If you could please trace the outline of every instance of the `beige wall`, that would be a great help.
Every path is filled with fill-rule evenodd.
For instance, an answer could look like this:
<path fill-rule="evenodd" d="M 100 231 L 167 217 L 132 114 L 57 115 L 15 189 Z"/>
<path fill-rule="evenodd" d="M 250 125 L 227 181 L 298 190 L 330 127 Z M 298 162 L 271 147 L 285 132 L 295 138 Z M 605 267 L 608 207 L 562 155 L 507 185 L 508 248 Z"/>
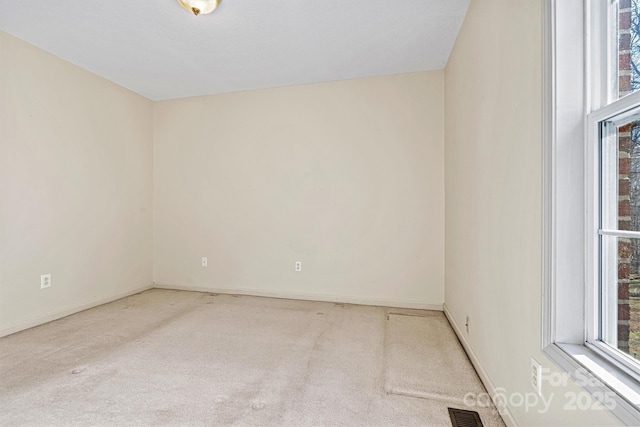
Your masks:
<path fill-rule="evenodd" d="M 23 328 L 151 284 L 152 258 L 152 107 L 151 102 L 0 31 L 0 335 Z M 40 274 L 52 273 L 52 288 L 40 291 Z"/>
<path fill-rule="evenodd" d="M 458 325 L 464 325 L 466 316 L 470 316 L 470 332 L 462 335 L 495 387 L 503 388 L 508 396 L 534 392 L 529 383 L 530 359 L 534 357 L 548 369 L 554 365 L 541 354 L 541 113 L 541 2 L 528 0 L 473 0 L 446 69 L 446 304 Z M 543 392 L 546 399 L 551 399 L 551 406 L 546 413 L 542 404 L 527 411 L 524 406 L 511 406 L 512 415 L 520 425 L 615 425 L 618 421 L 605 411 L 562 411 L 568 402 L 563 393 L 584 391 L 576 386 L 555 387 L 543 382 Z"/>
<path fill-rule="evenodd" d="M 437 71 L 158 102 L 154 106 L 154 216 L 154 279 L 157 283 L 195 288 L 237 290 L 251 293 L 361 302 L 441 307 L 443 300 L 444 240 L 444 143 L 443 72 Z M 303 262 L 303 272 L 294 273 L 294 262 Z M 208 257 L 209 267 L 201 267 L 202 256 Z"/>

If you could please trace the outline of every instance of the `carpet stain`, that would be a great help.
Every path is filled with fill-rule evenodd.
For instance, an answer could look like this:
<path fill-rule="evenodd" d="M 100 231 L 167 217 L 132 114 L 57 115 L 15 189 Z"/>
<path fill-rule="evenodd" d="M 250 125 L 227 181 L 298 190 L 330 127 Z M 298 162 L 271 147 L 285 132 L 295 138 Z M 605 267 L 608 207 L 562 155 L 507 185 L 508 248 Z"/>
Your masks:
<path fill-rule="evenodd" d="M 261 402 L 257 401 L 259 402 L 254 402 L 252 405 L 252 409 L 257 411 L 261 410 L 265 408 L 265 404 L 262 402 Z"/>
<path fill-rule="evenodd" d="M 74 375 L 83 373 L 86 369 L 87 368 L 77 368 L 71 371 L 73 372 L 70 373 L 74 374 Z"/>

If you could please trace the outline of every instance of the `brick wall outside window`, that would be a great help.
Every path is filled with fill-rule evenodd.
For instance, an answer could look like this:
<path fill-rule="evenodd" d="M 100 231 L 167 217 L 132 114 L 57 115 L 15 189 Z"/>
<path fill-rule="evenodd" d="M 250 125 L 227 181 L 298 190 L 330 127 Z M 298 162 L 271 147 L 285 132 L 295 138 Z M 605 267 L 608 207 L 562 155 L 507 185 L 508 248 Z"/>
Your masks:
<path fill-rule="evenodd" d="M 632 135 L 637 135 L 637 123 L 622 127 L 618 130 L 619 158 L 618 213 L 619 229 L 624 230 L 640 230 L 640 206 L 636 206 L 640 197 L 631 197 L 633 192 L 639 191 L 637 179 L 630 180 L 631 176 L 640 178 L 640 174 L 634 175 L 640 171 L 640 151 L 634 148 L 638 145 L 632 139 Z M 622 351 L 629 353 L 629 324 L 630 316 L 629 293 L 629 284 L 634 272 L 640 271 L 640 240 L 620 238 L 618 245 L 618 336 L 618 348 Z M 618 90 L 620 98 L 632 91 L 631 48 L 632 0 L 619 0 L 618 37 L 619 48 L 618 59 Z M 632 199 L 635 203 L 632 207 Z"/>

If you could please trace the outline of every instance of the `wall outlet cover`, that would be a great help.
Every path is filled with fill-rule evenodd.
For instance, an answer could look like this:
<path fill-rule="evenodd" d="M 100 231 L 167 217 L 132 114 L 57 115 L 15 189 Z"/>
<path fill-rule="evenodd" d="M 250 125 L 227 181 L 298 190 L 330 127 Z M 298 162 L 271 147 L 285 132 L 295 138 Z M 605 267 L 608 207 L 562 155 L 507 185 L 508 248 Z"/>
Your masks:
<path fill-rule="evenodd" d="M 542 368 L 541 364 L 536 361 L 535 359 L 531 358 L 530 381 L 532 387 L 536 392 L 540 396 L 542 396 Z"/>
<path fill-rule="evenodd" d="M 43 274 L 45 275 L 41 275 L 41 289 L 50 288 L 51 286 L 51 274 Z"/>

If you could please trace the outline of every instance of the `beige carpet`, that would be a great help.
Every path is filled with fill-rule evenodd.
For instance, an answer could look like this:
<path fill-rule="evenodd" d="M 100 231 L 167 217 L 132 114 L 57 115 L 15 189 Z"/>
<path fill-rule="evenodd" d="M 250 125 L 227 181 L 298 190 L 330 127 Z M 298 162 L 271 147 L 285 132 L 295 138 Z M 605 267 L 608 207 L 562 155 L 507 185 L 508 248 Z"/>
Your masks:
<path fill-rule="evenodd" d="M 0 425 L 221 425 L 294 426 L 313 425 L 346 426 L 451 426 L 446 406 L 462 407 L 459 394 L 477 391 L 479 383 L 442 313 L 337 304 L 160 290 L 152 290 L 0 339 Z M 479 411 L 485 426 L 503 426 L 496 412 L 489 409 Z M 466 367 L 442 366 L 444 356 Z"/>
<path fill-rule="evenodd" d="M 420 315 L 411 315 L 390 313 L 387 317 L 387 328 L 385 348 L 386 352 L 386 377 L 385 388 L 388 392 L 408 396 L 436 399 L 454 403 L 458 406 L 463 405 L 465 395 L 470 392 L 477 396 L 485 390 L 457 339 L 446 318 L 439 313 L 433 312 L 425 312 Z"/>

